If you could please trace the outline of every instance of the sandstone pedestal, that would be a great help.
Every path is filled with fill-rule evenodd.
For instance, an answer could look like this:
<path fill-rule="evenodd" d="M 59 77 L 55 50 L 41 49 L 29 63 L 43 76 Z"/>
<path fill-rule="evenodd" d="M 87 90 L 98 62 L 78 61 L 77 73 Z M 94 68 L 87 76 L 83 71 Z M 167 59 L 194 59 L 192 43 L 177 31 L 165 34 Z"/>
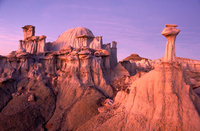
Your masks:
<path fill-rule="evenodd" d="M 176 37 L 180 31 L 180 30 L 176 28 L 177 26 L 178 25 L 170 24 L 166 24 L 166 28 L 163 30 L 161 34 L 166 37 L 167 41 L 165 52 L 164 61 L 167 62 L 174 62 L 176 61 L 175 48 L 175 41 Z"/>

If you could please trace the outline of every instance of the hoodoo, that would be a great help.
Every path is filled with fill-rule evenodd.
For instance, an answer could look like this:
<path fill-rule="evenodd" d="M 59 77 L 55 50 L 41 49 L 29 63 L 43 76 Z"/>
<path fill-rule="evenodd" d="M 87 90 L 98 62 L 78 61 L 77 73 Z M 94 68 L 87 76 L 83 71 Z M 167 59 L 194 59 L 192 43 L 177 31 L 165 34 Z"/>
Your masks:
<path fill-rule="evenodd" d="M 0 56 L 0 130 L 16 130 L 20 131 L 27 130 L 33 130 L 40 131 L 45 130 L 52 131 L 69 130 L 88 131 L 95 130 L 99 131 L 118 130 L 126 131 L 143 130 L 169 130 L 198 131 L 200 127 L 200 61 L 176 57 L 175 52 L 175 39 L 180 30 L 176 28 L 178 25 L 168 24 L 162 33 L 167 39 L 166 49 L 164 59 L 152 60 L 134 54 L 117 63 L 117 42 L 113 41 L 107 44 L 103 44 L 102 36 L 95 37 L 93 33 L 89 29 L 82 27 L 73 28 L 66 31 L 54 42 L 50 42 L 46 43 L 46 35 L 35 36 L 35 27 L 31 25 L 27 25 L 22 27 L 24 34 L 24 40 L 19 40 L 19 47 L 17 51 L 13 51 L 7 56 Z"/>
<path fill-rule="evenodd" d="M 35 26 L 29 25 L 25 25 L 27 26 L 22 27 L 24 36 L 24 40 L 20 40 L 20 48 L 22 48 L 26 50 L 26 52 L 28 52 L 32 54 L 36 54 L 45 52 L 46 51 L 47 51 L 45 47 L 46 47 L 45 42 L 46 44 L 46 36 L 42 35 L 43 36 L 35 36 Z"/>
<path fill-rule="evenodd" d="M 180 31 L 180 30 L 176 28 L 178 26 L 174 24 L 166 24 L 166 28 L 163 30 L 161 34 L 166 37 L 167 41 L 165 52 L 164 61 L 170 62 L 174 62 L 176 61 L 175 48 L 175 41 L 176 37 Z"/>
<path fill-rule="evenodd" d="M 153 70 L 148 73 L 140 78 L 132 82 L 127 89 L 124 89 L 118 92 L 110 109 L 106 110 L 102 108 L 99 110 L 101 113 L 94 117 L 78 129 L 80 131 L 85 129 L 90 130 L 104 130 L 102 131 L 110 130 L 135 131 L 142 130 L 140 131 L 155 130 L 169 130 L 198 131 L 200 128 L 200 97 L 198 96 L 187 82 L 187 76 L 185 74 L 186 71 L 182 69 L 181 65 L 176 62 L 175 49 L 175 39 L 176 35 L 181 31 L 176 29 L 176 25 L 169 25 L 168 23 L 162 33 L 167 39 L 167 45 L 164 60 L 159 63 L 157 63 Z M 131 78 L 129 76 L 129 81 Z"/>

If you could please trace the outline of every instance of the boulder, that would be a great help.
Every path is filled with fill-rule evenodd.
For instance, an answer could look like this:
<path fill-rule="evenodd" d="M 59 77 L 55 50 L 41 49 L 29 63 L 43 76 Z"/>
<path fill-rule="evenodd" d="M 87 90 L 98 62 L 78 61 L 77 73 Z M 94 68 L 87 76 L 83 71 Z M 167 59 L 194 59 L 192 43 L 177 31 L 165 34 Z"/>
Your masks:
<path fill-rule="evenodd" d="M 28 100 L 27 98 L 28 102 L 34 102 L 35 100 L 35 96 L 31 94 L 28 98 Z"/>

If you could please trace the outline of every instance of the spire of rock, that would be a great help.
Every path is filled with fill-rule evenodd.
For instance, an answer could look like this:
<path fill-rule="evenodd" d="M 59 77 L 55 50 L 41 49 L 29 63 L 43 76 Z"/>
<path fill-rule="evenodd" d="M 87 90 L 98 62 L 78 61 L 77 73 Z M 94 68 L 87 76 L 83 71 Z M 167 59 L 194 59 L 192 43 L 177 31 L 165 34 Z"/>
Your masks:
<path fill-rule="evenodd" d="M 33 36 L 35 36 L 35 26 L 29 25 L 25 25 L 27 26 L 22 27 L 24 36 L 24 40 L 25 40 Z"/>
<path fill-rule="evenodd" d="M 27 51 L 23 48 L 22 43 L 24 41 L 20 40 L 19 41 L 19 46 L 17 51 L 18 53 L 21 52 L 25 52 Z"/>
<path fill-rule="evenodd" d="M 166 37 L 167 41 L 165 52 L 164 61 L 169 62 L 174 62 L 176 61 L 175 48 L 175 41 L 176 37 L 180 31 L 180 30 L 176 28 L 178 26 L 174 24 L 166 24 L 166 28 L 163 30 L 161 34 Z"/>

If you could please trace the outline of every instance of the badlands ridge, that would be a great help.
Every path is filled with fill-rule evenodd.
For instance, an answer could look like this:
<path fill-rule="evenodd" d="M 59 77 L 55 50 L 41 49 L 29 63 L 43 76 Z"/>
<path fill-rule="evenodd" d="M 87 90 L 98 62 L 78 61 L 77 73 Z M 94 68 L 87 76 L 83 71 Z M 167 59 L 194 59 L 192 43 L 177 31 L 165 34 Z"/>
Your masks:
<path fill-rule="evenodd" d="M 102 44 L 102 36 L 95 37 L 89 29 L 81 27 L 70 29 L 65 32 L 54 42 L 46 42 L 46 36 L 35 36 L 35 27 L 31 25 L 23 26 L 24 40 L 19 40 L 19 48 L 15 51 L 11 52 L 8 56 L 0 56 L 0 129 L 6 131 L 16 130 L 20 131 L 33 130 L 42 131 L 47 130 L 51 131 L 68 130 L 73 130 L 88 131 L 93 130 L 105 131 L 110 130 L 114 131 L 119 130 L 125 131 L 152 130 L 169 130 L 198 131 L 200 128 L 200 61 L 177 57 L 175 53 L 175 40 L 180 30 L 176 28 L 178 25 L 166 24 L 166 28 L 161 33 L 167 40 L 165 54 L 163 58 L 156 60 L 151 60 L 147 58 L 143 58 L 136 54 L 132 54 L 128 57 L 121 61 L 117 62 L 117 42 L 113 41 L 107 44 Z"/>

